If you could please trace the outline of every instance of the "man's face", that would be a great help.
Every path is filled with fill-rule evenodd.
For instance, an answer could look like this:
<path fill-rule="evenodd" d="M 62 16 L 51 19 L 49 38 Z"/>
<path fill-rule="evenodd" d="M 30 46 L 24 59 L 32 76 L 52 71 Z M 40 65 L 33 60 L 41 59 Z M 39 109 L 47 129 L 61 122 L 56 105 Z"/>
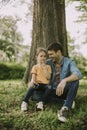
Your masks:
<path fill-rule="evenodd" d="M 59 59 L 59 51 L 56 52 L 52 50 L 49 50 L 48 53 L 50 60 L 51 58 L 53 62 L 60 60 Z"/>

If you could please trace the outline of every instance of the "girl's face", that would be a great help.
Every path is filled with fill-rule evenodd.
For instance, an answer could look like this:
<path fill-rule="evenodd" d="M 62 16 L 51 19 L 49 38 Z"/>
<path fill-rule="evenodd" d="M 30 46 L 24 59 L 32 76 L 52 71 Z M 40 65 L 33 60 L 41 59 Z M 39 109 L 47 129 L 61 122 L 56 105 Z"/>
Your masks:
<path fill-rule="evenodd" d="M 46 59 L 46 53 L 44 51 L 40 52 L 37 56 L 37 63 L 45 63 Z"/>

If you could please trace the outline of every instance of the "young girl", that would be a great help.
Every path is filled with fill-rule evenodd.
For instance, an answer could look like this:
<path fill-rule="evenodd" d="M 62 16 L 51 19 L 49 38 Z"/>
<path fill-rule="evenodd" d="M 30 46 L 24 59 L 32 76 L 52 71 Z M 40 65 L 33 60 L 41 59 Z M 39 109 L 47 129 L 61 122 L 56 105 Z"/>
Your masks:
<path fill-rule="evenodd" d="M 21 109 L 22 111 L 26 111 L 27 109 L 27 105 L 28 101 L 32 94 L 36 89 L 39 90 L 45 91 L 44 92 L 42 99 L 38 104 L 37 102 L 37 109 L 42 110 L 43 110 L 43 106 L 45 102 L 46 103 L 48 96 L 48 95 L 50 92 L 50 88 L 51 88 L 49 84 L 51 76 L 51 68 L 50 66 L 45 64 L 46 59 L 47 55 L 47 53 L 45 49 L 43 48 L 38 48 L 36 54 L 37 64 L 33 66 L 31 71 L 32 77 L 30 82 L 29 85 L 30 86 L 23 100 L 21 105 Z"/>

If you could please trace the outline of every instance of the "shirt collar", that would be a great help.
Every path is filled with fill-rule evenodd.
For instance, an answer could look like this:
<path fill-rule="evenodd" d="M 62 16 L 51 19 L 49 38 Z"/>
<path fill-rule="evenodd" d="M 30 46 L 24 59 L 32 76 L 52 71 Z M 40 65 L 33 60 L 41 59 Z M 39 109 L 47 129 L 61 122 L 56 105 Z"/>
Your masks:
<path fill-rule="evenodd" d="M 62 66 L 64 61 L 64 56 L 62 56 L 62 60 L 61 61 L 60 66 Z M 56 62 L 53 63 L 56 64 Z"/>

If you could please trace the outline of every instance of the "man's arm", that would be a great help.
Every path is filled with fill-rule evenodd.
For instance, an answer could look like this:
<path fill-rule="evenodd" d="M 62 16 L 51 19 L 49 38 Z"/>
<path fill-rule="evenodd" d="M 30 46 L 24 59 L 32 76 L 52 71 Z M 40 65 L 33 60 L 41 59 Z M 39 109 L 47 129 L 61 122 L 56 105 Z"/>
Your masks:
<path fill-rule="evenodd" d="M 65 78 L 59 83 L 57 88 L 56 91 L 56 95 L 61 96 L 63 94 L 64 90 L 65 87 L 67 82 L 71 82 L 74 81 L 79 80 L 79 77 L 75 74 L 74 74 L 70 75 L 70 76 Z"/>
<path fill-rule="evenodd" d="M 75 81 L 80 79 L 79 78 L 76 74 L 73 74 L 71 75 L 70 76 L 63 79 L 63 81 L 64 79 L 66 83 L 69 82 Z"/>
<path fill-rule="evenodd" d="M 66 77 L 63 79 L 61 81 L 58 85 L 57 90 L 56 88 L 56 93 L 59 97 L 60 96 L 63 94 L 65 86 L 66 86 L 66 83 L 78 80 L 80 80 L 82 77 L 81 73 L 76 64 L 73 60 L 71 60 L 68 66 L 70 68 L 66 68 L 69 69 L 69 70 L 71 74 L 72 75 L 70 75 L 67 77 Z"/>

